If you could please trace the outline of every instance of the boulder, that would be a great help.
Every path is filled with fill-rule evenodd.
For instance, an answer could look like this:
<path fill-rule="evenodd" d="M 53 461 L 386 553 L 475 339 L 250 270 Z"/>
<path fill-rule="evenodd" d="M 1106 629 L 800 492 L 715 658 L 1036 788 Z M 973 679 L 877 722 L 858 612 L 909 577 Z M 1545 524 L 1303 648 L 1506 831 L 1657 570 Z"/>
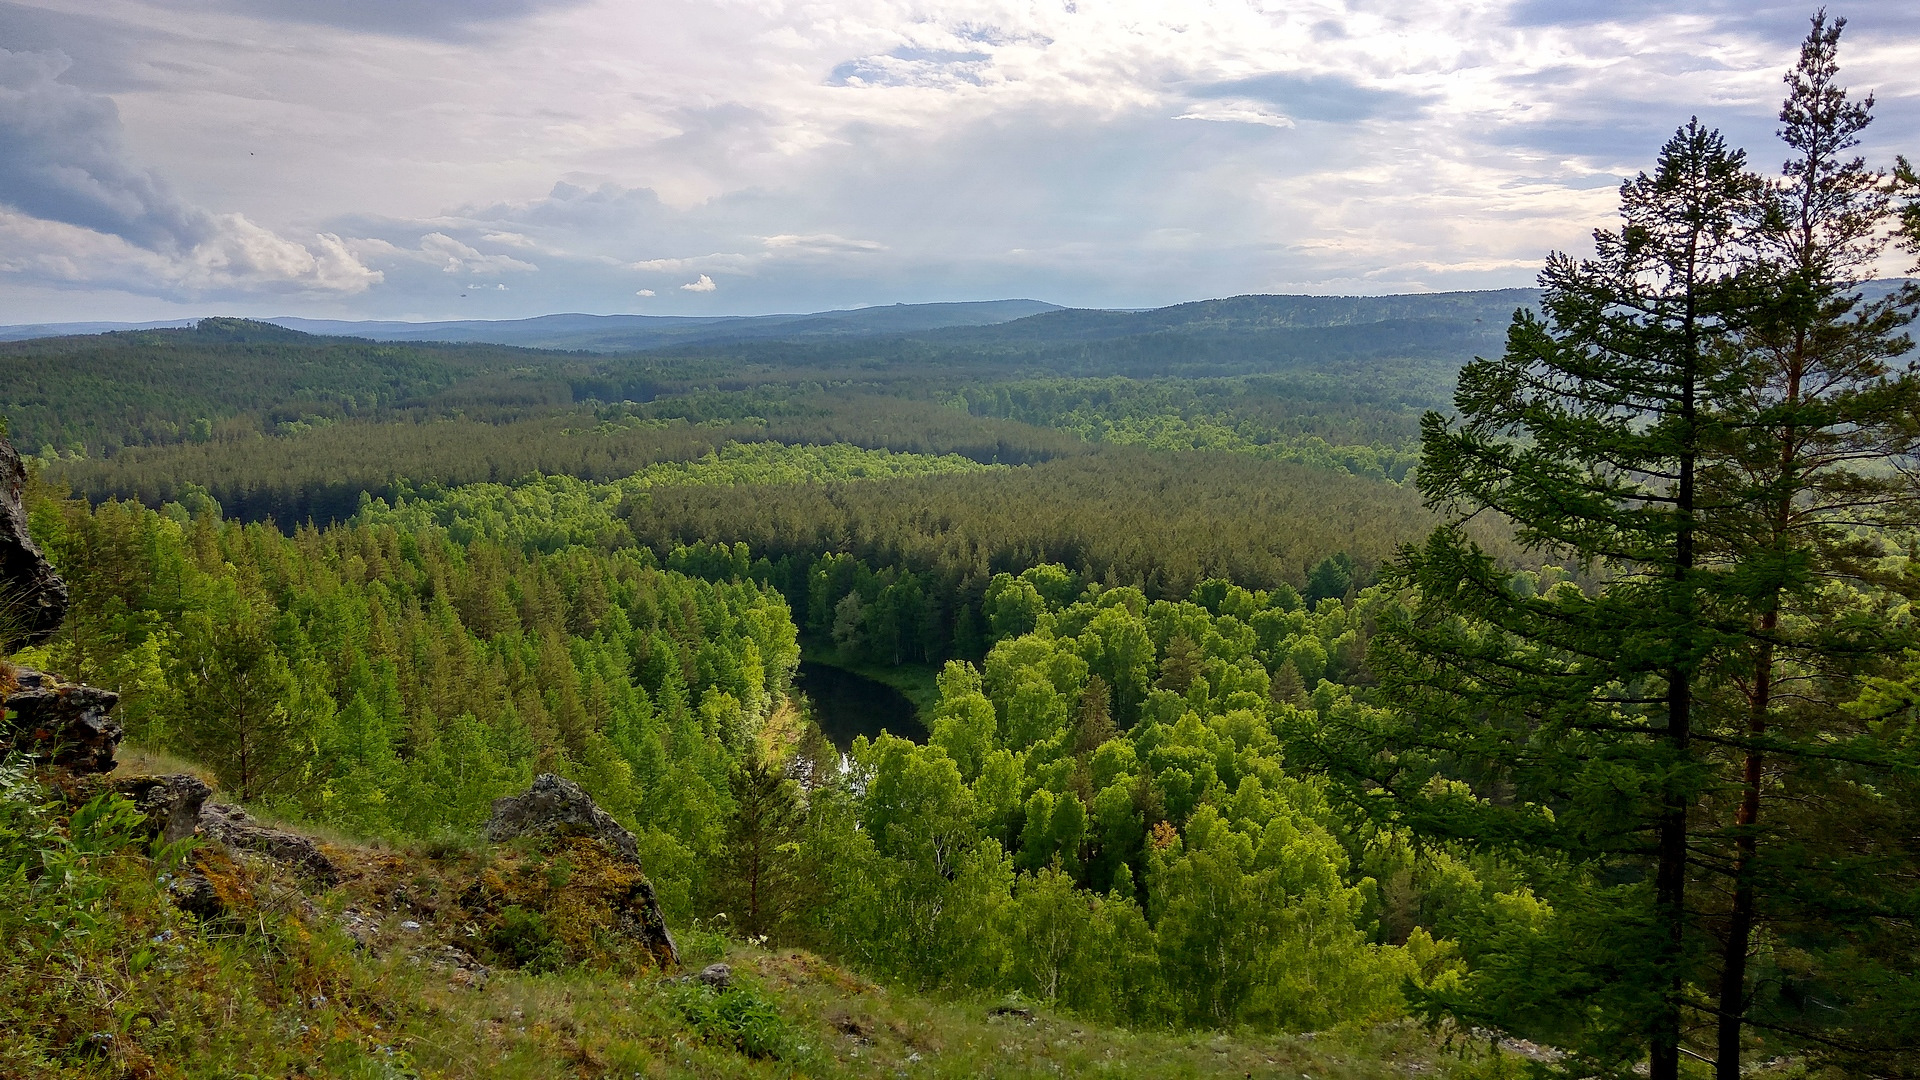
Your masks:
<path fill-rule="evenodd" d="M 635 863 L 639 862 L 636 843 L 632 835 L 593 801 L 577 783 L 551 774 L 540 774 L 525 794 L 495 799 L 487 831 L 488 840 L 498 843 L 515 837 L 544 834 L 592 836 Z"/>
<path fill-rule="evenodd" d="M 723 963 L 714 963 L 688 978 L 716 992 L 726 991 L 730 986 L 732 973 L 730 965 Z"/>
<path fill-rule="evenodd" d="M 576 783 L 550 774 L 540 774 L 526 793 L 495 800 L 487 830 L 488 839 L 496 843 L 519 837 L 592 838 L 618 862 L 632 868 L 621 875 L 633 883 L 620 898 L 617 927 L 624 934 L 637 940 L 661 965 L 678 965 L 678 952 L 650 882 L 645 877 L 633 835 L 599 807 Z"/>
<path fill-rule="evenodd" d="M 340 871 L 312 839 L 303 835 L 262 825 L 241 808 L 219 803 L 205 803 L 200 815 L 199 824 L 201 834 L 233 851 L 249 853 L 290 867 L 318 884 L 329 887 L 340 882 Z"/>
<path fill-rule="evenodd" d="M 34 644 L 48 638 L 60 625 L 68 605 L 68 589 L 30 537 L 22 499 L 26 473 L 21 458 L 8 441 L 0 435 L 0 648 Z"/>
<path fill-rule="evenodd" d="M 113 789 L 131 800 L 146 817 L 148 830 L 164 842 L 169 843 L 194 835 L 200 824 L 204 804 L 212 789 L 193 775 L 181 774 L 119 778 L 111 784 Z"/>
<path fill-rule="evenodd" d="M 47 673 L 25 668 L 0 673 L 0 702 L 4 702 L 5 716 L 0 722 L 0 753 L 14 751 L 37 763 L 60 766 L 76 773 L 106 773 L 115 768 L 115 754 L 124 729 L 109 715 L 120 699 L 117 693 L 89 686 L 66 683 Z"/>

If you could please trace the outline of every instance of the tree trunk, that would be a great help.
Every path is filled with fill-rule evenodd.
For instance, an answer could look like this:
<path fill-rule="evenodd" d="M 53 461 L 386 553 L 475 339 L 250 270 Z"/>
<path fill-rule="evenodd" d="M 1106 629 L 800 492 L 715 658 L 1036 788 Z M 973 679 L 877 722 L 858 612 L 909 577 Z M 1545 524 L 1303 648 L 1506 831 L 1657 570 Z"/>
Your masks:
<path fill-rule="evenodd" d="M 1685 952 L 1685 897 L 1689 803 L 1682 777 L 1669 776 L 1663 814 L 1658 827 L 1658 859 L 1656 877 L 1656 904 L 1667 929 L 1666 956 L 1670 969 L 1666 996 L 1653 1025 L 1649 1059 L 1649 1080 L 1678 1080 L 1684 984 L 1681 962 Z M 1685 364 L 1680 401 L 1683 428 L 1675 506 L 1677 521 L 1672 572 L 1680 626 L 1691 627 L 1694 614 L 1689 594 L 1695 559 L 1695 522 L 1699 348 L 1695 298 L 1689 294 L 1685 319 Z M 1692 692 L 1691 679 L 1691 634 L 1683 630 L 1677 643 L 1683 651 L 1668 672 L 1668 723 L 1665 735 L 1675 769 L 1682 769 L 1690 753 Z M 1689 250 L 1688 278 L 1694 279 L 1697 251 Z"/>

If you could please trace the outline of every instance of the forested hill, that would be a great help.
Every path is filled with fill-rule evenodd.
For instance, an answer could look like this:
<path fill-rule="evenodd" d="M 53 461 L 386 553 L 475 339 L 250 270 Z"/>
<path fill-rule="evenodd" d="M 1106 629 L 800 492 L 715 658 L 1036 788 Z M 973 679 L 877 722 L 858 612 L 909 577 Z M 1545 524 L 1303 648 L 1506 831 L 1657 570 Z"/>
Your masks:
<path fill-rule="evenodd" d="M 1004 319 L 1037 305 L 1025 301 L 988 305 L 925 305 L 755 320 L 682 320 L 648 334 L 678 337 L 670 347 L 620 353 L 542 351 L 484 343 L 389 342 L 305 333 L 247 319 L 206 319 L 197 325 L 0 343 L 0 411 L 24 453 L 110 458 L 125 448 L 208 441 L 223 433 L 295 434 L 317 424 L 354 420 L 514 414 L 587 402 L 644 401 L 694 388 L 762 384 L 865 387 L 922 399 L 978 390 L 984 381 L 1121 375 L 1136 379 L 1286 375 L 1281 397 L 1384 403 L 1396 411 L 1444 406 L 1454 371 L 1470 357 L 1497 351 L 1511 312 L 1531 301 L 1531 290 L 1372 298 L 1245 296 L 1140 312 L 1053 310 L 991 325 L 939 326 L 940 321 Z M 554 335 L 600 348 L 627 332 L 573 325 L 580 317 L 556 315 Z"/>
<path fill-rule="evenodd" d="M 557 314 L 511 320 L 355 321 L 276 317 L 260 321 L 307 333 L 385 341 L 465 342 L 606 352 L 623 352 L 685 342 L 823 336 L 870 336 L 1004 322 L 1059 308 L 1055 305 L 1027 298 L 991 301 L 888 305 L 820 312 L 742 316 L 680 316 Z M 155 323 L 83 323 L 0 326 L 0 341 L 192 326 L 192 320 Z"/>
<path fill-rule="evenodd" d="M 1011 342 L 1022 343 L 1107 339 L 1161 332 L 1244 334 L 1281 330 L 1426 322 L 1463 324 L 1490 323 L 1502 331 L 1515 309 L 1533 305 L 1539 293 L 1534 289 L 1501 290 L 1369 297 L 1345 296 L 1247 295 L 1181 304 L 1144 311 L 1069 309 L 1042 313 L 991 326 L 951 328 L 928 337 L 947 342 Z"/>
<path fill-rule="evenodd" d="M 310 333 L 364 337 L 377 340 L 474 342 L 601 352 L 622 352 L 690 342 L 826 337 L 869 336 L 916 332 L 946 327 L 994 324 L 1056 309 L 1055 305 L 1035 300 L 1017 299 L 996 301 L 890 305 L 812 313 L 730 317 L 559 314 L 519 320 L 410 323 L 396 322 L 360 322 L 275 318 L 269 322 Z"/>

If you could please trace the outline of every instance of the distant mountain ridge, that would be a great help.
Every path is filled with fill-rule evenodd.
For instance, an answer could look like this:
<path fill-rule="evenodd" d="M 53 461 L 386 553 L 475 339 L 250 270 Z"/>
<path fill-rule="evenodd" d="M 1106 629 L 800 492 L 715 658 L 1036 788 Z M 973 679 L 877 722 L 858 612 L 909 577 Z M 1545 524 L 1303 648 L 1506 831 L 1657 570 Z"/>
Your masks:
<path fill-rule="evenodd" d="M 466 320 L 423 322 L 318 320 L 290 317 L 252 320 L 314 335 L 398 342 L 449 342 L 608 353 L 793 341 L 821 344 L 837 339 L 914 338 L 936 346 L 1050 348 L 1121 339 L 1156 339 L 1171 334 L 1197 339 L 1290 339 L 1338 348 L 1336 342 L 1359 335 L 1417 339 L 1425 326 L 1440 338 L 1456 338 L 1470 351 L 1498 348 L 1514 310 L 1538 304 L 1537 288 L 1510 289 L 1360 296 L 1251 294 L 1138 310 L 1071 308 L 1031 299 L 892 305 L 799 314 L 700 317 L 678 316 L 558 314 L 515 320 Z M 0 326 L 0 341 L 191 327 L 197 319 L 141 323 L 97 322 Z M 1861 290 L 1869 299 L 1883 297 L 1901 284 L 1899 278 L 1866 283 Z"/>
<path fill-rule="evenodd" d="M 798 314 L 699 317 L 685 316 L 558 314 L 515 320 L 461 320 L 422 322 L 318 320 L 286 316 L 255 320 L 314 335 L 350 337 L 384 341 L 482 343 L 549 349 L 618 352 L 645 350 L 669 345 L 758 339 L 896 335 L 950 327 L 986 325 L 1064 309 L 1054 304 L 1025 299 L 894 305 Z M 197 320 L 177 320 L 164 322 L 36 324 L 0 327 L 0 341 L 193 326 Z"/>
<path fill-rule="evenodd" d="M 955 345 L 1091 341 L 1169 332 L 1236 335 L 1299 329 L 1366 325 L 1394 321 L 1472 322 L 1496 317 L 1502 326 L 1515 307 L 1533 304 L 1537 289 L 1374 296 L 1326 296 L 1251 294 L 1140 310 L 1070 308 L 1031 299 L 879 306 L 803 314 L 716 317 L 558 314 L 515 320 L 465 320 L 422 322 L 320 320 L 291 317 L 252 320 L 310 334 L 384 341 L 474 343 L 605 353 L 778 340 L 913 336 Z M 0 328 L 0 341 L 192 326 L 195 319 L 164 322 L 41 324 Z"/>

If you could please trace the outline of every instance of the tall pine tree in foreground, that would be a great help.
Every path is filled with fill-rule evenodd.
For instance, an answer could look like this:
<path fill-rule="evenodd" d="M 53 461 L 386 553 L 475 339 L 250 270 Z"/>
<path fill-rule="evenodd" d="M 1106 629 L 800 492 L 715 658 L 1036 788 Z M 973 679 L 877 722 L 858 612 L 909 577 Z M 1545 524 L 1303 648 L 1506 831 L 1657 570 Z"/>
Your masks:
<path fill-rule="evenodd" d="M 1724 899 L 1720 970 L 1714 1003 L 1716 1076 L 1737 1080 L 1745 1042 L 1796 1043 L 1862 1059 L 1914 1037 L 1877 1019 L 1858 1031 L 1885 981 L 1860 977 L 1864 942 L 1912 939 L 1911 902 L 1915 852 L 1900 853 L 1900 826 L 1884 812 L 1907 756 L 1851 704 L 1913 637 L 1906 609 L 1913 591 L 1901 533 L 1920 523 L 1920 494 L 1907 470 L 1920 448 L 1920 379 L 1900 357 L 1913 346 L 1905 331 L 1920 306 L 1920 290 L 1906 282 L 1869 300 L 1864 288 L 1901 238 L 1902 187 L 1898 174 L 1873 170 L 1853 150 L 1872 118 L 1872 97 L 1855 102 L 1838 83 L 1837 50 L 1844 22 L 1819 13 L 1805 39 L 1780 114 L 1780 134 L 1793 156 L 1755 204 L 1749 233 L 1756 312 L 1737 345 L 1748 383 L 1723 407 L 1730 417 L 1728 443 L 1703 477 L 1718 560 L 1739 570 L 1747 643 L 1728 659 L 1726 722 L 1713 741 L 1726 782 L 1712 801 L 1719 815 L 1696 840 L 1704 887 Z M 1768 958 L 1763 978 L 1752 977 L 1750 953 Z"/>
<path fill-rule="evenodd" d="M 1664 147 L 1654 173 L 1622 186 L 1622 228 L 1597 234 L 1594 259 L 1551 258 L 1543 274 L 1542 318 L 1518 314 L 1504 357 L 1462 371 L 1456 423 L 1426 418 L 1420 483 L 1430 502 L 1467 517 L 1493 510 L 1543 555 L 1580 564 L 1593 588 L 1520 589 L 1453 526 L 1403 556 L 1395 574 L 1411 600 L 1373 641 L 1382 709 L 1350 708 L 1299 741 L 1384 818 L 1427 838 L 1475 849 L 1511 868 L 1544 906 L 1491 905 L 1456 928 L 1475 970 L 1461 991 L 1429 998 L 1430 1010 L 1547 1039 L 1571 1050 L 1573 1070 L 1624 1074 L 1644 1060 L 1655 1080 L 1677 1076 L 1683 1055 L 1709 1061 L 1730 1080 L 1751 1043 L 1895 1071 L 1913 1049 L 1915 874 L 1911 683 L 1887 676 L 1888 659 L 1912 643 L 1911 562 L 1896 546 L 1916 517 L 1910 466 L 1920 433 L 1920 385 L 1897 365 L 1916 298 L 1909 288 L 1869 302 L 1857 290 L 1891 242 L 1914 239 L 1909 168 L 1883 176 L 1846 155 L 1871 115 L 1833 83 L 1840 24 L 1817 16 L 1789 85 L 1782 135 L 1796 155 L 1780 183 L 1762 184 L 1715 135 L 1691 124 Z"/>
<path fill-rule="evenodd" d="M 1649 1058 L 1655 1079 L 1676 1076 L 1682 1028 L 1681 992 L 1702 948 L 1686 904 L 1689 815 L 1710 782 L 1693 730 L 1706 660 L 1729 645 L 1709 617 L 1728 583 L 1700 560 L 1700 468 L 1725 436 L 1710 404 L 1728 394 L 1738 372 L 1729 366 L 1748 305 L 1735 239 L 1756 183 L 1718 134 L 1690 122 L 1663 147 L 1654 170 L 1622 185 L 1620 229 L 1596 232 L 1593 259 L 1552 255 L 1543 273 L 1542 317 L 1518 313 L 1503 357 L 1466 366 L 1456 396 L 1460 422 L 1425 418 L 1420 486 L 1432 504 L 1506 516 L 1526 545 L 1578 563 L 1607 586 L 1590 594 L 1564 583 L 1538 595 L 1518 587 L 1455 527 L 1436 531 L 1423 549 L 1405 552 L 1394 578 L 1418 597 L 1400 616 L 1383 619 L 1370 660 L 1392 711 L 1354 710 L 1328 728 L 1313 746 L 1383 815 L 1425 837 L 1462 843 L 1510 860 L 1552 914 L 1526 927 L 1499 920 L 1460 932 L 1476 970 L 1461 994 L 1431 1004 L 1475 1024 L 1525 1031 L 1573 1050 L 1582 1066 L 1615 1075 Z"/>

